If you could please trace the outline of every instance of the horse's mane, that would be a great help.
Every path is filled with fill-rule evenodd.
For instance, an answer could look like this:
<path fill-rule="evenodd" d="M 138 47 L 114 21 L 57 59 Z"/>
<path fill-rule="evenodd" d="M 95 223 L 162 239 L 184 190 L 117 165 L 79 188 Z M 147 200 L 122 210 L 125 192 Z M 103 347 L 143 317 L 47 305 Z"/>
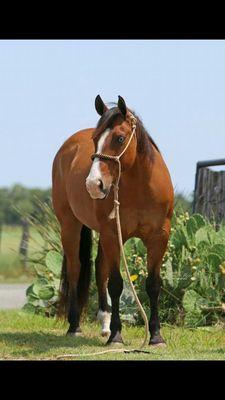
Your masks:
<path fill-rule="evenodd" d="M 148 133 L 139 117 L 132 110 L 128 109 L 135 117 L 137 120 L 136 134 L 137 138 L 137 149 L 138 153 L 148 156 L 151 158 L 153 154 L 152 147 L 153 145 L 159 153 L 160 151 L 158 147 L 152 138 Z M 101 117 L 98 122 L 94 136 L 95 137 L 99 136 L 106 129 L 111 127 L 117 118 L 124 119 L 121 112 L 118 107 L 113 107 L 106 111 Z M 114 104 L 113 102 L 109 104 Z"/>

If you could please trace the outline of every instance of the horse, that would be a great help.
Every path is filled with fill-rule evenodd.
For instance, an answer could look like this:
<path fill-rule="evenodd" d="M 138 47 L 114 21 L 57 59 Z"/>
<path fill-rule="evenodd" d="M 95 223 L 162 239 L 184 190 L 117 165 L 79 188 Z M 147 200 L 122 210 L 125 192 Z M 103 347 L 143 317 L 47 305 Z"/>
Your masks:
<path fill-rule="evenodd" d="M 119 304 L 123 288 L 123 281 L 120 271 L 120 250 L 115 219 L 111 217 L 113 205 L 113 187 L 118 177 L 118 164 L 113 160 L 125 150 L 121 157 L 121 175 L 119 185 L 120 216 L 123 244 L 133 236 L 141 239 L 147 250 L 147 268 L 146 289 L 150 302 L 150 317 L 149 321 L 150 345 L 161 345 L 165 343 L 160 331 L 160 324 L 158 312 L 158 305 L 161 283 L 160 270 L 170 234 L 170 228 L 174 202 L 174 193 L 170 175 L 159 148 L 146 130 L 140 118 L 128 108 L 123 98 L 119 95 L 118 102 L 109 108 L 98 95 L 95 100 L 95 108 L 100 117 L 95 128 L 84 129 L 77 132 L 65 141 L 54 158 L 52 172 L 52 204 L 61 228 L 61 238 L 64 255 L 62 266 L 58 312 L 59 316 L 67 318 L 69 325 L 67 335 L 77 336 L 81 334 L 80 323 L 82 312 L 87 306 L 92 264 L 92 230 L 99 233 L 97 256 L 95 260 L 95 275 L 98 293 L 99 307 L 97 317 L 102 323 L 102 336 L 107 336 L 107 344 L 123 343 Z M 111 300 L 111 308 L 108 303 L 107 291 Z M 132 128 L 135 119 L 135 131 L 133 135 Z"/>

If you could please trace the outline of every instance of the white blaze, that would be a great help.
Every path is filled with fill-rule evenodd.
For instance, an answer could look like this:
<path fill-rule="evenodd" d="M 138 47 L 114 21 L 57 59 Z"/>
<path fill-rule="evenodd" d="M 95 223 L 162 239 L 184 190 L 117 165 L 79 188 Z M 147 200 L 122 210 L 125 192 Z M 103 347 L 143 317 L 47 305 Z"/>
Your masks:
<path fill-rule="evenodd" d="M 87 179 L 90 180 L 94 180 L 101 179 L 101 173 L 99 165 L 100 164 L 100 160 L 97 158 L 94 159 L 94 160 L 88 176 Z M 110 131 L 110 129 L 106 129 L 102 134 L 98 142 L 97 151 L 97 153 L 101 153 L 106 139 Z"/>

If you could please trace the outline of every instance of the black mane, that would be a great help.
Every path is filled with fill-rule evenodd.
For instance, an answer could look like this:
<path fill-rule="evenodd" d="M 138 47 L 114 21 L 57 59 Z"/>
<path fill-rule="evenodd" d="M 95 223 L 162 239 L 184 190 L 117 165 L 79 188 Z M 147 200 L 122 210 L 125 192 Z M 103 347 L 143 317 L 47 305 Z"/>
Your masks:
<path fill-rule="evenodd" d="M 127 110 L 129 111 L 136 117 L 137 121 L 136 136 L 137 134 L 137 149 L 138 153 L 148 155 L 151 157 L 153 153 L 152 150 L 152 146 L 154 146 L 159 153 L 160 151 L 158 147 L 152 138 L 148 133 L 139 117 L 131 110 Z M 125 120 L 121 112 L 118 107 L 114 107 L 112 108 L 111 108 L 102 115 L 97 124 L 96 129 L 96 136 L 101 133 L 108 128 L 111 128 L 113 124 L 116 120 L 117 118 L 121 118 L 121 120 Z"/>

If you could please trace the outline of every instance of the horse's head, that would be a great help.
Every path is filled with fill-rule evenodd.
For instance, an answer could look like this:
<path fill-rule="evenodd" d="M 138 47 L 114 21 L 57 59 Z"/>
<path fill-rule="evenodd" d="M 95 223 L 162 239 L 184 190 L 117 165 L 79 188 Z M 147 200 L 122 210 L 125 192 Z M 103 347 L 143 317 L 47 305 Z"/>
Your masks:
<path fill-rule="evenodd" d="M 95 106 L 96 110 L 101 117 L 93 134 L 93 139 L 95 147 L 95 153 L 93 156 L 93 162 L 88 176 L 86 180 L 86 187 L 90 195 L 94 199 L 104 199 L 109 193 L 111 187 L 118 177 L 118 164 L 115 158 L 121 155 L 121 163 L 122 171 L 128 170 L 133 164 L 135 160 L 137 143 L 135 139 L 134 130 L 134 117 L 127 108 L 124 100 L 120 95 L 119 97 L 117 106 L 110 109 L 106 106 L 99 95 L 95 98 Z"/>

